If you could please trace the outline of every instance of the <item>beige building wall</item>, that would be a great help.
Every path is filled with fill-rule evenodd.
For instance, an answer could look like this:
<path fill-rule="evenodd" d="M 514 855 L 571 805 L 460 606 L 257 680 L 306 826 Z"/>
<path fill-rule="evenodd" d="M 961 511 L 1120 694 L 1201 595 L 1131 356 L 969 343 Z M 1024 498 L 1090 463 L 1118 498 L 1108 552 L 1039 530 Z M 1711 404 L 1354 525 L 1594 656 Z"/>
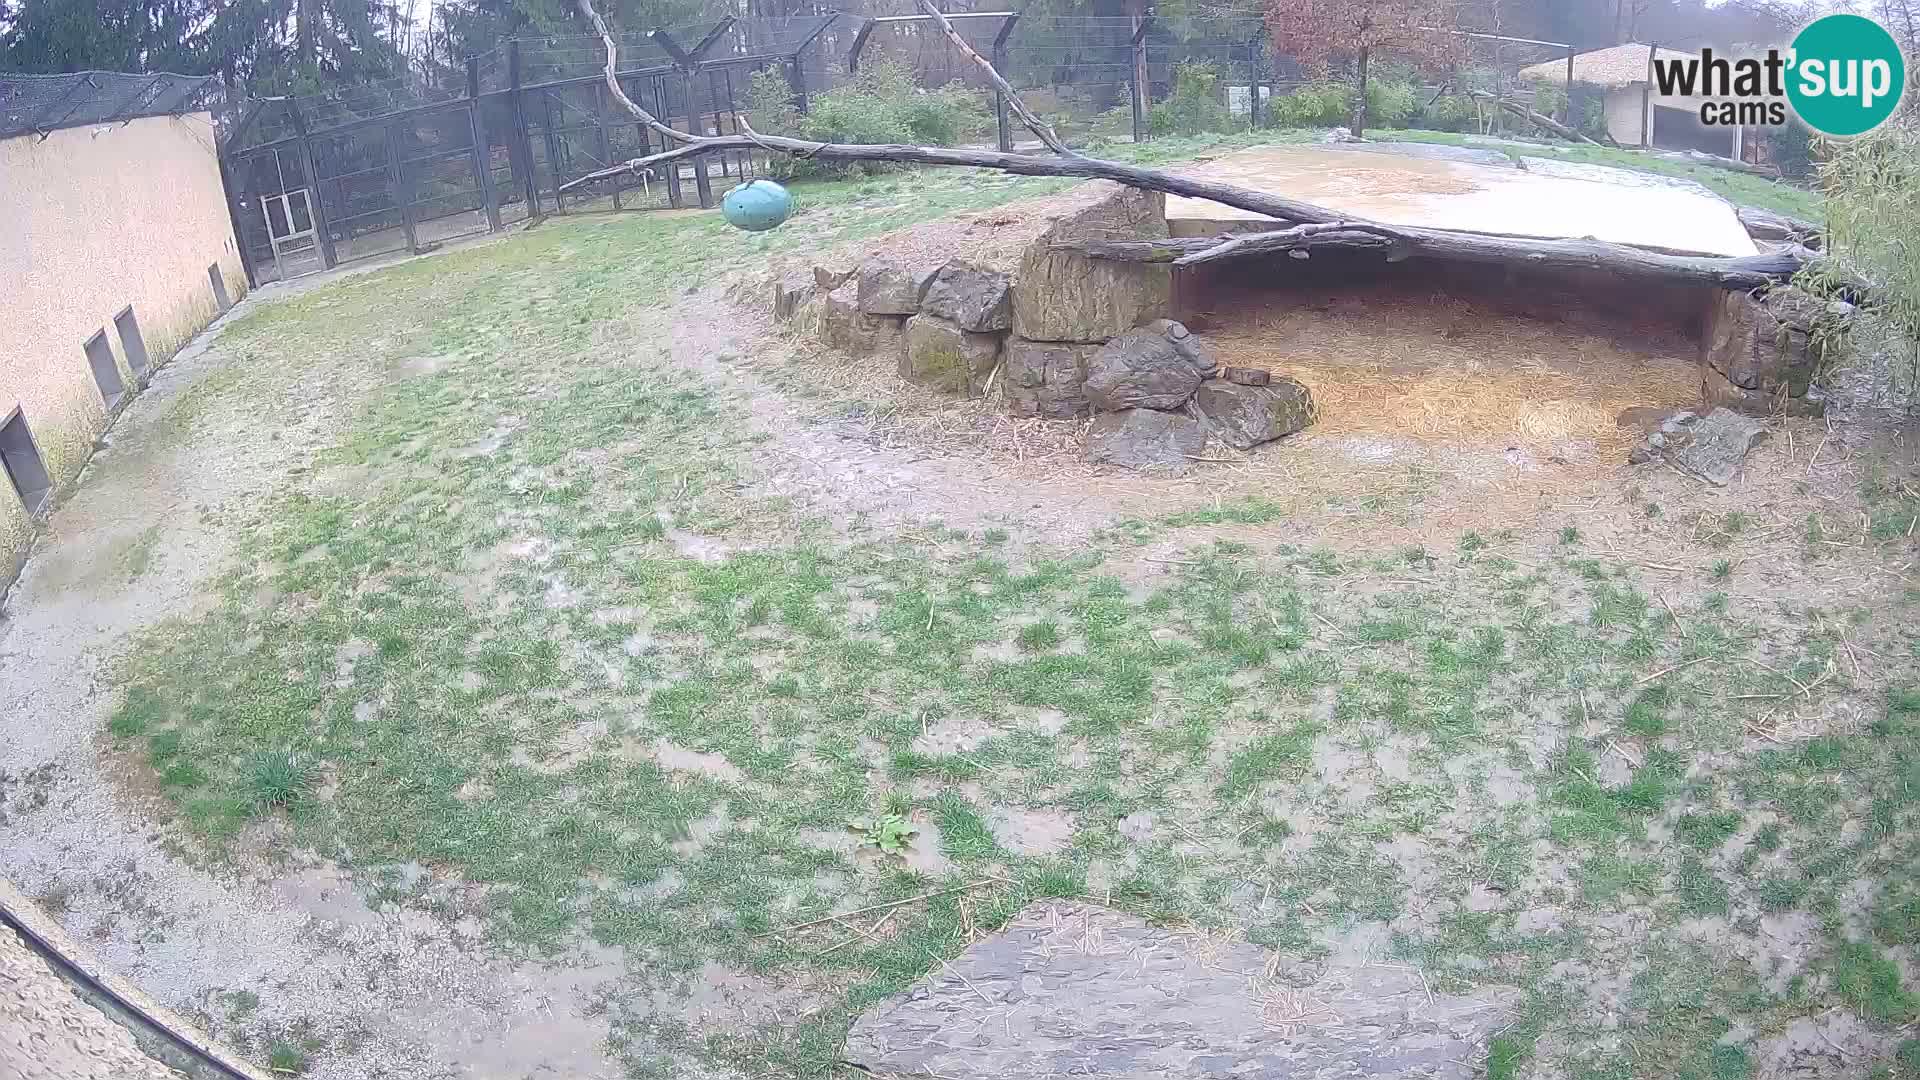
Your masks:
<path fill-rule="evenodd" d="M 1607 89 L 1603 97 L 1603 113 L 1606 130 L 1615 142 L 1623 146 L 1636 147 L 1641 143 L 1644 119 L 1643 106 L 1643 83 L 1634 83 L 1626 86 Z"/>
<path fill-rule="evenodd" d="M 237 300 L 248 287 L 231 228 L 209 114 L 141 118 L 128 123 L 72 128 L 0 140 L 0 422 L 19 406 L 54 485 L 53 500 L 74 480 L 110 419 L 82 349 L 89 337 L 104 329 L 127 389 L 122 407 L 138 387 L 113 321 L 131 303 L 150 356 L 149 374 L 218 314 L 207 267 L 219 264 L 230 299 Z M 0 588 L 12 580 L 35 526 L 11 485 L 0 480 Z"/>

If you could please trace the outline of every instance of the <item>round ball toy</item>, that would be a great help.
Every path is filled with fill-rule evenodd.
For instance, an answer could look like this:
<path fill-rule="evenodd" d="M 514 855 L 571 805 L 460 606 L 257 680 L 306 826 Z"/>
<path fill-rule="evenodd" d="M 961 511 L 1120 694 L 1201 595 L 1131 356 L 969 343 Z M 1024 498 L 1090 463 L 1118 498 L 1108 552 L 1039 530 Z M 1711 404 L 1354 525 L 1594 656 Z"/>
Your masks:
<path fill-rule="evenodd" d="M 781 224 L 790 216 L 792 209 L 792 196 L 783 186 L 770 180 L 755 179 L 735 187 L 725 195 L 722 201 L 723 216 L 731 224 L 746 231 L 757 232 L 769 230 Z"/>

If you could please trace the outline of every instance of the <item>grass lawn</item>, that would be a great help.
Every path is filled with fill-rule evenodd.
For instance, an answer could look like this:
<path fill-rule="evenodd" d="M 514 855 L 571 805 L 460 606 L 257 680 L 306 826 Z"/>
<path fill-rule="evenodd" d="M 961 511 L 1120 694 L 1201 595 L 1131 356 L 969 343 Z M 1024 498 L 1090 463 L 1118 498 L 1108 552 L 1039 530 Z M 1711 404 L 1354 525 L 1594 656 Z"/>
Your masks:
<path fill-rule="evenodd" d="M 396 375 L 344 422 L 337 443 L 249 521 L 214 610 L 167 624 L 121 670 L 111 735 L 145 757 L 187 831 L 213 856 L 261 824 L 344 865 L 383 902 L 421 903 L 396 866 L 415 863 L 477 887 L 477 909 L 503 947 L 541 954 L 587 938 L 624 949 L 632 992 L 607 1001 L 617 1047 L 638 1077 L 704 1064 L 758 1076 L 822 1074 L 855 1012 L 896 992 L 1035 897 L 1090 896 L 1162 922 L 1236 931 L 1259 943 L 1310 957 L 1359 920 L 1392 923 L 1396 953 L 1440 990 L 1496 981 L 1525 990 L 1520 1020 L 1492 1047 L 1489 1076 L 1756 1076 L 1755 1041 L 1795 1016 L 1846 1008 L 1898 1043 L 1920 1006 L 1904 970 L 1920 930 L 1920 701 L 1912 589 L 1876 609 L 1776 596 L 1731 563 L 1695 575 L 1680 604 L 1645 563 L 1594 547 L 1566 514 L 1399 551 L 1262 541 L 1291 511 L 1262 499 L 1118 520 L 1082 544 L 1022 528 L 840 526 L 757 485 L 743 403 L 669 360 L 665 306 L 743 262 L 1062 185 L 945 173 L 801 187 L 806 213 L 770 235 L 739 234 L 711 214 L 569 217 L 502 241 L 340 280 L 238 319 L 218 342 L 249 361 L 181 403 L 181 437 L 208 411 L 245 408 L 288 368 L 337 363 Z M 815 1007 L 750 1031 L 702 1031 L 651 1012 L 645 1003 L 713 964 L 810 991 Z M 1908 561 L 1911 502 L 1890 486 L 1859 539 L 1861 558 Z M 870 937 L 831 924 L 776 934 L 826 913 L 925 894 Z M 1753 528 L 1728 518 L 1686 542 L 1676 563 L 1738 557 Z M 1812 737 L 1754 733 L 1830 707 L 1853 718 Z M 861 841 L 915 830 L 897 854 Z"/>

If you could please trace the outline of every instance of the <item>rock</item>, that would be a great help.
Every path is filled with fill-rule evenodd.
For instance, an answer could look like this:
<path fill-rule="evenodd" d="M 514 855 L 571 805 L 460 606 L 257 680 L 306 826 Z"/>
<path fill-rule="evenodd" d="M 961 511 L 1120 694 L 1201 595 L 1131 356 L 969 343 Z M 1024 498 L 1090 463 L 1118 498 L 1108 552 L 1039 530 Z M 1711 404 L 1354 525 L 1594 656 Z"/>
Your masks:
<path fill-rule="evenodd" d="M 978 268 L 958 260 L 949 262 L 937 271 L 921 302 L 921 312 L 950 320 L 966 331 L 979 332 L 1003 331 L 1011 327 L 1011 282 L 1007 275 L 996 271 Z"/>
<path fill-rule="evenodd" d="M 1246 385 L 1219 379 L 1206 380 L 1194 396 L 1195 407 L 1208 423 L 1213 434 L 1227 445 L 1244 450 L 1304 429 L 1314 420 L 1314 406 L 1309 389 L 1297 381 L 1283 376 L 1266 385 Z"/>
<path fill-rule="evenodd" d="M 1095 345 L 1028 341 L 1019 337 L 1011 337 L 1005 342 L 1001 383 L 1009 410 L 1013 416 L 1070 419 L 1086 415 L 1090 408 L 1085 391 L 1088 360 L 1101 347 Z"/>
<path fill-rule="evenodd" d="M 858 299 L 860 311 L 867 314 L 913 315 L 920 311 L 921 302 L 938 268 L 913 268 L 885 262 L 873 261 L 862 265 L 858 277 Z"/>
<path fill-rule="evenodd" d="M 1351 143 L 1361 141 L 1345 126 L 1336 126 L 1324 134 L 1320 141 L 1324 143 Z"/>
<path fill-rule="evenodd" d="M 1092 259 L 1073 252 L 1055 250 L 1052 245 L 1066 241 L 1156 239 L 1168 237 L 1163 195 L 1101 181 L 1076 187 L 1068 207 L 1024 251 L 1012 285 L 1013 330 L 1020 336 L 1035 341 L 1098 343 L 1123 333 L 1141 323 L 1164 315 L 1171 300 L 1171 271 L 1168 266 Z"/>
<path fill-rule="evenodd" d="M 1094 463 L 1118 465 L 1138 469 L 1154 469 L 1183 474 L 1191 467 L 1191 458 L 1201 455 L 1206 439 L 1206 425 L 1185 414 L 1138 408 L 1119 412 L 1102 413 L 1095 418 L 1087 437 L 1088 459 Z"/>
<path fill-rule="evenodd" d="M 1143 328 L 1163 333 L 1178 353 L 1204 375 L 1214 375 L 1220 366 L 1212 346 L 1191 332 L 1190 328 L 1179 321 L 1164 318 L 1149 321 Z"/>
<path fill-rule="evenodd" d="M 776 321 L 789 321 L 809 301 L 817 294 L 817 283 L 814 275 L 807 271 L 789 271 L 776 276 L 773 285 L 773 313 Z"/>
<path fill-rule="evenodd" d="M 1630 462 L 1643 464 L 1660 458 L 1683 472 L 1718 486 L 1726 486 L 1737 473 L 1746 455 L 1768 433 L 1763 423 L 1725 408 L 1717 408 L 1704 417 L 1691 412 L 1679 412 L 1664 422 L 1630 453 Z"/>
<path fill-rule="evenodd" d="M 858 272 L 861 264 L 859 258 L 850 254 L 840 254 L 823 258 L 821 262 L 814 264 L 812 270 L 818 292 L 823 296 L 833 291 L 854 277 Z"/>
<path fill-rule="evenodd" d="M 1431 993 L 1415 968 L 1369 959 L 1389 954 L 1384 933 L 1366 949 L 1344 948 L 1293 978 L 1270 975 L 1272 954 L 1252 944 L 1211 942 L 1092 904 L 1049 900 L 1015 914 L 1005 930 L 975 943 L 910 989 L 861 1015 L 850 1028 L 843 1052 L 845 1061 L 875 1076 L 1028 1080 L 1039 1077 L 1339 1080 L 1367 1077 L 1407 1080 L 1467 1080 L 1479 1074 L 1490 1038 L 1513 1020 L 1519 992 L 1491 986 L 1460 996 Z"/>
<path fill-rule="evenodd" d="M 979 391 L 999 358 L 1000 344 L 998 335 L 965 331 L 951 321 L 927 313 L 906 319 L 899 369 L 901 378 L 945 392 L 970 393 Z"/>
<path fill-rule="evenodd" d="M 1798 289 L 1780 286 L 1759 299 L 1746 292 L 1717 290 L 1709 303 L 1706 331 L 1702 341 L 1702 374 L 1708 388 L 1719 390 L 1718 399 L 1726 405 L 1765 415 L 1786 398 L 1804 398 L 1820 366 L 1824 343 L 1839 336 L 1826 330 L 1844 318 L 1829 313 L 1827 304 Z M 1724 387 L 1708 376 L 1717 373 L 1726 382 Z"/>
<path fill-rule="evenodd" d="M 869 315 L 859 311 L 857 283 L 850 280 L 826 295 L 821 308 L 821 335 L 825 344 L 858 355 L 892 354 L 899 347 L 902 319 L 897 317 Z"/>
<path fill-rule="evenodd" d="M 1218 377 L 1228 382 L 1246 386 L 1268 386 L 1272 379 L 1271 373 L 1265 369 L 1236 367 L 1222 367 L 1218 373 Z"/>
<path fill-rule="evenodd" d="M 1192 360 L 1200 352 L 1185 341 L 1172 338 L 1168 327 L 1186 333 L 1181 324 L 1160 320 L 1160 330 L 1151 325 L 1132 330 L 1110 340 L 1089 358 L 1086 385 L 1087 399 L 1097 411 L 1117 411 L 1134 408 L 1176 410 L 1188 401 L 1212 367 L 1202 370 Z"/>

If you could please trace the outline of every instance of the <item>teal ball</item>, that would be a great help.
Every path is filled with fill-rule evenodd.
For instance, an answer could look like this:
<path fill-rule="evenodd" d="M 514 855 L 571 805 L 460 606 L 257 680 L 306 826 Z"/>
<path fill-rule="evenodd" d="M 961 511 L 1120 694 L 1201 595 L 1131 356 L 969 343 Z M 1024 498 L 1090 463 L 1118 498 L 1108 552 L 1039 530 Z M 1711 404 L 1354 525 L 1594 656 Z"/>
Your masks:
<path fill-rule="evenodd" d="M 770 180 L 755 179 L 735 187 L 724 196 L 722 203 L 723 215 L 728 222 L 738 228 L 752 232 L 766 231 L 778 226 L 790 216 L 792 209 L 792 196 L 783 186 Z"/>

